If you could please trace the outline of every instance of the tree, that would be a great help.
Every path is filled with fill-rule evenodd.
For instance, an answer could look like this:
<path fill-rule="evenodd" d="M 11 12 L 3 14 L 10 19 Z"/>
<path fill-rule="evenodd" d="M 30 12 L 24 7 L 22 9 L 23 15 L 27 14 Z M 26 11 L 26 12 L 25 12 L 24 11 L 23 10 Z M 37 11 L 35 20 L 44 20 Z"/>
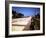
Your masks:
<path fill-rule="evenodd" d="M 17 12 L 12 10 L 12 12 L 13 16 L 11 17 L 16 18 L 22 18 L 24 15 L 21 13 L 17 13 Z"/>
<path fill-rule="evenodd" d="M 17 12 L 12 10 L 12 16 L 13 14 L 12 18 L 15 18 L 16 13 Z"/>
<path fill-rule="evenodd" d="M 24 15 L 20 13 L 18 13 L 18 18 L 22 18 Z"/>
<path fill-rule="evenodd" d="M 32 28 L 36 29 L 34 30 L 39 30 L 40 28 L 40 14 L 39 13 L 33 17 L 32 18 L 31 26 L 29 27 L 31 28 L 32 25 L 33 27 Z"/>

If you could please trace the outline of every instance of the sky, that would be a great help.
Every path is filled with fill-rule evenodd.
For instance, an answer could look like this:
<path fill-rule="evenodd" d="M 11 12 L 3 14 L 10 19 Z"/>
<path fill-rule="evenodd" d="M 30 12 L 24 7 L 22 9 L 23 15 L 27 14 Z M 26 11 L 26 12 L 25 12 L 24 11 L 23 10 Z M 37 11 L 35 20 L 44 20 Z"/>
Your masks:
<path fill-rule="evenodd" d="M 40 8 L 36 8 L 28 7 L 12 7 L 12 10 L 18 12 L 16 13 L 21 13 L 25 15 L 23 16 L 33 16 L 37 14 L 38 13 L 40 13 Z"/>

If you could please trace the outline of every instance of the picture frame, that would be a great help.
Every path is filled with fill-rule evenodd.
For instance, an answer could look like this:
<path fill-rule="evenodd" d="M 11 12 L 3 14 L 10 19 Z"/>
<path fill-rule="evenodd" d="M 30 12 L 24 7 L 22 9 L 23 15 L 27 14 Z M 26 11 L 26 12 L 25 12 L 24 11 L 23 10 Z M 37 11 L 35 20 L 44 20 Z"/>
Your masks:
<path fill-rule="evenodd" d="M 42 3 L 43 2 L 5 1 L 5 35 L 6 37 L 39 36 L 39 35 L 45 35 L 45 3 Z M 13 33 L 10 31 L 11 28 L 10 25 L 11 23 L 10 23 L 11 21 L 9 22 L 9 18 L 10 18 L 10 20 L 11 20 L 11 17 L 12 15 L 11 15 L 12 13 L 9 12 L 12 12 L 12 8 L 11 7 L 15 7 L 16 6 L 16 7 L 18 6 L 18 7 L 36 7 L 37 8 L 38 7 L 39 8 L 40 7 L 40 14 L 42 15 L 40 16 L 40 20 L 42 23 L 40 23 L 41 25 L 40 26 L 41 31 L 40 30 L 38 31 L 37 29 L 36 31 L 26 31 L 26 32 L 22 32 L 22 31 L 21 32 L 18 32 L 16 31 L 16 33 L 14 32 Z M 17 4 L 19 4 L 17 5 Z M 33 5 L 31 6 L 31 5 Z M 41 16 L 43 16 L 41 17 Z M 15 4 L 16 4 L 16 5 Z M 42 19 L 42 20 L 41 20 Z M 9 28 L 10 28 L 10 29 Z"/>

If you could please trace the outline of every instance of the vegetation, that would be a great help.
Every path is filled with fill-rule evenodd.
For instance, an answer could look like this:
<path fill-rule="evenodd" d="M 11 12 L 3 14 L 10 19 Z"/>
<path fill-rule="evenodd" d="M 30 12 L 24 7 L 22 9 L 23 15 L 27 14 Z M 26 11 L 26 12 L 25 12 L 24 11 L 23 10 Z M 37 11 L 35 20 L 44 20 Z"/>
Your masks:
<path fill-rule="evenodd" d="M 33 17 L 32 16 L 32 20 L 30 28 L 31 30 L 40 30 L 40 14 L 39 13 Z M 31 28 L 32 28 L 33 29 L 31 29 Z"/>
<path fill-rule="evenodd" d="M 15 12 L 17 11 L 12 11 L 12 16 L 13 14 L 12 18 L 22 18 L 24 15 L 20 13 Z"/>

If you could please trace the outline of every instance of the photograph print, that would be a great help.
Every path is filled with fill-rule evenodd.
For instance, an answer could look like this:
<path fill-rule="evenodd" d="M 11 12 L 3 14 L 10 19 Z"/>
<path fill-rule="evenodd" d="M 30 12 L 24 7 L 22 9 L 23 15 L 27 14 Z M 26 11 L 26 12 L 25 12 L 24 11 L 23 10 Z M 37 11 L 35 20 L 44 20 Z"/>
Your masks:
<path fill-rule="evenodd" d="M 13 26 L 12 31 L 25 31 L 36 30 L 40 30 L 40 8 L 36 8 L 28 7 L 12 7 L 12 28 Z"/>
<path fill-rule="evenodd" d="M 20 36 L 26 35 L 30 35 L 29 34 L 33 36 L 34 35 L 40 35 L 41 34 L 42 35 L 44 31 L 44 24 L 43 21 L 44 23 L 44 19 L 43 16 L 44 18 L 44 13 L 42 12 L 44 12 L 43 8 L 44 10 L 43 6 L 44 8 L 44 3 L 36 3 L 38 4 L 34 3 L 35 4 L 31 3 L 26 3 L 28 2 L 22 3 L 23 2 L 19 3 L 21 2 L 17 3 L 18 2 L 14 3 L 9 3 L 9 10 L 8 8 L 9 14 L 9 18 L 8 23 L 9 21 L 8 28 L 8 36 L 14 36 L 19 35 L 17 36 L 21 35 Z"/>

